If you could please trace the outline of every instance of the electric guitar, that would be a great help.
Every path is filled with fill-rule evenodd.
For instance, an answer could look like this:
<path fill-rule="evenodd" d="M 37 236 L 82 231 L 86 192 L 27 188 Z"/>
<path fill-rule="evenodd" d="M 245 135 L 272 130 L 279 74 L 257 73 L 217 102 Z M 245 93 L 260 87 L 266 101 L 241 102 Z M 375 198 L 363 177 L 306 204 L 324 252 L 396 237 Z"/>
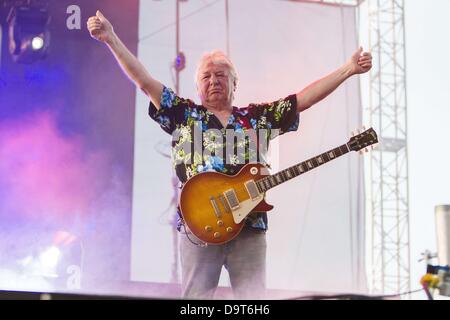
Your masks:
<path fill-rule="evenodd" d="M 180 208 L 183 219 L 193 234 L 202 241 L 208 244 L 223 244 L 235 238 L 244 227 L 245 219 L 249 214 L 255 211 L 270 211 L 274 207 L 265 202 L 265 192 L 270 189 L 339 157 L 351 151 L 359 151 L 378 142 L 377 133 L 371 128 L 353 137 L 345 144 L 271 175 L 268 170 L 263 164 L 251 163 L 244 166 L 237 174 L 232 176 L 216 172 L 204 172 L 194 176 L 186 182 L 182 189 L 180 197 Z"/>

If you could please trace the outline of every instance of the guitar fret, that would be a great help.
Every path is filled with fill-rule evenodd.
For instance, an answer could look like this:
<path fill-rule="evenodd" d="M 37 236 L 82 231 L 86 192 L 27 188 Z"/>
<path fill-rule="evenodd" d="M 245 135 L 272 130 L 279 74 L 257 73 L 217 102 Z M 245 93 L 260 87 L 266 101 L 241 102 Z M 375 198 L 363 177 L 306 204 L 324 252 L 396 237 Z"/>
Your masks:
<path fill-rule="evenodd" d="M 264 191 L 268 189 L 267 188 L 265 182 L 265 178 L 264 178 L 260 180 L 261 184 L 262 187 Z"/>
<path fill-rule="evenodd" d="M 323 156 L 318 156 L 317 159 L 319 165 L 323 163 L 324 163 L 324 161 L 322 157 Z"/>
<path fill-rule="evenodd" d="M 289 169 L 285 169 L 284 171 L 286 174 L 287 179 L 290 180 L 292 177 L 291 172 L 290 174 Z"/>
<path fill-rule="evenodd" d="M 302 163 L 301 162 L 298 166 L 299 172 L 302 173 L 305 171 L 305 170 Z"/>
<path fill-rule="evenodd" d="M 266 177 L 264 180 L 264 185 L 265 183 L 266 190 L 270 189 L 270 185 Z"/>
<path fill-rule="evenodd" d="M 266 191 L 261 180 L 260 180 L 256 183 L 258 188 L 258 189 L 260 193 L 262 193 Z"/>
<path fill-rule="evenodd" d="M 275 179 L 277 180 L 278 184 L 282 183 L 283 181 L 280 175 L 279 174 L 275 174 Z"/>
<path fill-rule="evenodd" d="M 301 164 L 300 162 L 301 171 L 302 169 L 303 173 L 308 171 L 308 166 L 307 168 L 306 162 L 302 162 Z"/>
<path fill-rule="evenodd" d="M 338 157 L 342 155 L 340 148 L 335 148 L 337 149 L 333 149 L 335 156 Z"/>
<path fill-rule="evenodd" d="M 290 172 L 291 177 L 295 177 L 296 175 L 293 169 L 292 168 L 288 168 L 289 174 Z"/>
<path fill-rule="evenodd" d="M 270 180 L 272 186 L 276 186 L 277 184 L 277 183 L 273 176 L 269 176 L 269 180 Z"/>
<path fill-rule="evenodd" d="M 290 169 L 286 169 L 286 174 L 289 180 L 291 178 L 291 174 L 289 170 Z"/>

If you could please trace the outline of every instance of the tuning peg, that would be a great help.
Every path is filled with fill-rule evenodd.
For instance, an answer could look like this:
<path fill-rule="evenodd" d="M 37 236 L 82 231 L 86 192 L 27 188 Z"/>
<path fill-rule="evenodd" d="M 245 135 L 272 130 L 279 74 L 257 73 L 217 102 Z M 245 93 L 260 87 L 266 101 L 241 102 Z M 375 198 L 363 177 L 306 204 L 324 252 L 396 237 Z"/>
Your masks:
<path fill-rule="evenodd" d="M 353 137 L 355 136 L 355 132 L 353 130 L 351 133 L 352 138 Z"/>
<path fill-rule="evenodd" d="M 367 148 L 365 148 L 365 152 L 368 153 L 369 151 L 369 149 Z"/>
<path fill-rule="evenodd" d="M 366 127 L 364 125 L 362 128 L 363 133 L 365 130 L 366 132 Z"/>

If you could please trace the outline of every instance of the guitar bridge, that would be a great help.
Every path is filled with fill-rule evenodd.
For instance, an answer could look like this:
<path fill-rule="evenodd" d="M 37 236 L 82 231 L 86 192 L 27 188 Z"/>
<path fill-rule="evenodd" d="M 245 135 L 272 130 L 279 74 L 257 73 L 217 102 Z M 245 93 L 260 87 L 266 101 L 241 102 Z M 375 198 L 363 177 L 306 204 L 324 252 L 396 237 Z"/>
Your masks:
<path fill-rule="evenodd" d="M 234 189 L 230 189 L 224 192 L 225 199 L 227 200 L 227 201 L 231 210 L 234 210 L 240 207 L 240 205 Z"/>

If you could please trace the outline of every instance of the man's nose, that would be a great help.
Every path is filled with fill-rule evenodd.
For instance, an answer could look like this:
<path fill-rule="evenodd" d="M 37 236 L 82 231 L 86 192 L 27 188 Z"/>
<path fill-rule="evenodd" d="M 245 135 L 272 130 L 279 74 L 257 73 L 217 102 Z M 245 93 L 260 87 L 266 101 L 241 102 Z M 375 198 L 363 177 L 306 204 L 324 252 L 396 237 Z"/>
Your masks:
<path fill-rule="evenodd" d="M 210 77 L 210 83 L 213 84 L 217 84 L 219 82 L 217 77 L 213 75 Z"/>

